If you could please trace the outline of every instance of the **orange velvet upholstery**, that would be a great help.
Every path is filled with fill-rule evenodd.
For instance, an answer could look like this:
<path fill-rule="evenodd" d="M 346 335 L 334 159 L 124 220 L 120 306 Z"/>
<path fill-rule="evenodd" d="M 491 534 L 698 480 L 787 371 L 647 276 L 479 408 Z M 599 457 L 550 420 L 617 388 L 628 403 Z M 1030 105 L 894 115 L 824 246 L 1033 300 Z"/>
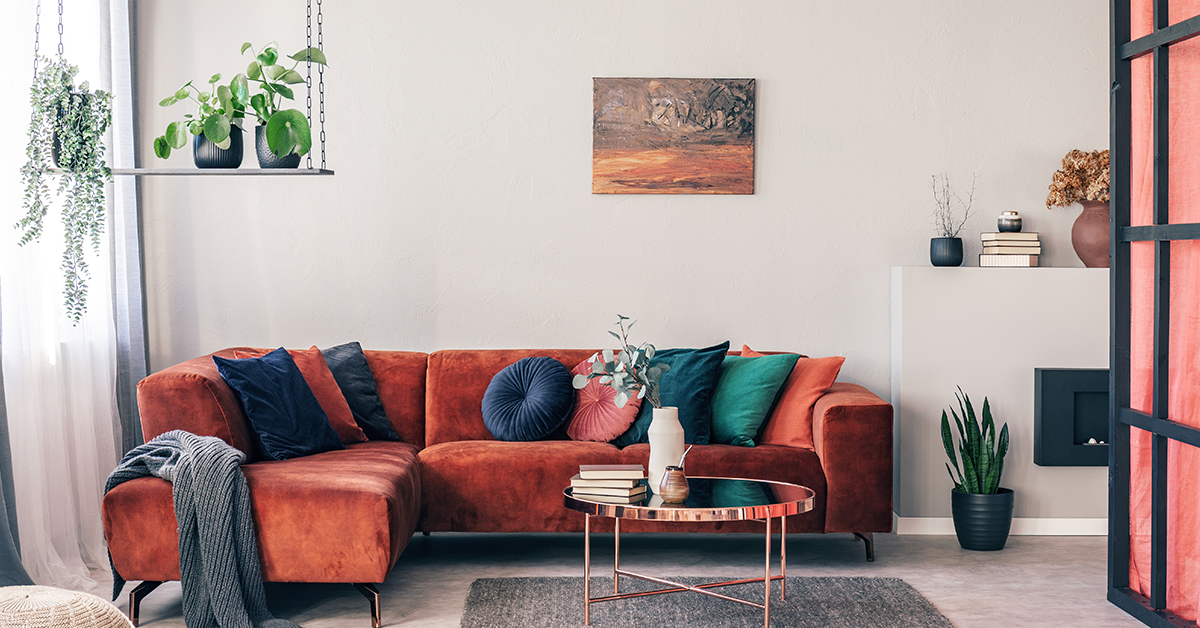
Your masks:
<path fill-rule="evenodd" d="M 364 354 L 377 384 L 377 391 L 387 416 L 397 434 L 403 442 L 413 444 L 422 449 L 425 445 L 425 397 L 428 354 L 419 352 L 387 351 L 364 350 Z"/>
<path fill-rule="evenodd" d="M 249 487 L 264 581 L 276 582 L 383 582 L 416 528 L 421 492 L 421 476 L 416 447 L 405 443 L 372 441 L 347 445 L 347 449 L 282 461 L 262 461 L 242 466 Z M 105 533 L 117 572 L 128 580 L 179 580 L 178 541 L 170 483 L 157 478 L 139 478 L 116 487 L 105 496 L 103 507 Z"/>
<path fill-rule="evenodd" d="M 552 350 L 520 349 L 516 350 L 454 350 L 433 352 L 429 357 L 426 393 L 426 447 L 449 442 L 494 439 L 483 423 L 481 408 L 482 398 L 491 380 L 499 371 L 523 358 L 545 356 L 555 358 L 570 371 L 581 361 L 591 356 L 597 350 Z"/>
<path fill-rule="evenodd" d="M 825 522 L 825 532 L 890 532 L 892 525 L 892 483 L 893 407 L 860 385 L 836 382 L 815 405 L 813 431 L 815 449 L 824 471 L 828 493 Z"/>

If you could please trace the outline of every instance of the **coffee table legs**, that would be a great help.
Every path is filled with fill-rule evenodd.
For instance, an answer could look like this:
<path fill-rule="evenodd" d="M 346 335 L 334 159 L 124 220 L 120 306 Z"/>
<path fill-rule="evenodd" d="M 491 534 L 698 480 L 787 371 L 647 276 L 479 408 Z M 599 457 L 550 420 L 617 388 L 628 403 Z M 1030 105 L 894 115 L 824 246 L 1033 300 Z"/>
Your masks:
<path fill-rule="evenodd" d="M 703 584 L 692 586 L 664 579 L 626 571 L 620 569 L 620 517 L 614 518 L 614 561 L 613 574 L 614 584 L 613 595 L 594 598 L 590 596 L 590 521 L 593 516 L 585 512 L 584 624 L 590 626 L 590 603 L 685 591 L 693 591 L 714 597 L 763 609 L 764 613 L 764 628 L 770 628 L 770 581 L 780 579 L 780 600 L 786 600 L 786 516 L 780 516 L 780 534 L 781 574 L 773 576 L 771 570 L 772 525 L 770 516 L 765 519 L 765 569 L 763 578 L 754 578 Z M 764 603 L 760 604 L 706 590 L 710 588 L 755 582 L 764 582 Z M 666 585 L 672 588 L 623 594 L 619 594 L 619 579 L 622 575 Z"/>

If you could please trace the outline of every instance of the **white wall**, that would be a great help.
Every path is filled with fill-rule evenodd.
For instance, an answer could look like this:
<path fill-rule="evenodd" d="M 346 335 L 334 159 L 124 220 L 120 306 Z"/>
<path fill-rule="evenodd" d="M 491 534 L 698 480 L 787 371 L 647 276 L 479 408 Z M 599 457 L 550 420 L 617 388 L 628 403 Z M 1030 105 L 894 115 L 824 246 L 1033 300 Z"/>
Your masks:
<path fill-rule="evenodd" d="M 736 4 L 706 0 L 630 1 L 383 2 L 325 2 L 328 162 L 333 178 L 144 178 L 143 187 L 151 361 L 154 369 L 236 344 L 304 346 L 359 339 L 367 348 L 429 350 L 454 347 L 596 347 L 618 312 L 641 319 L 635 337 L 667 348 L 720 342 L 848 357 L 841 377 L 889 397 L 889 267 L 927 264 L 931 223 L 930 175 L 946 171 L 962 193 L 978 173 L 977 214 L 966 227 L 968 264 L 1002 210 L 1020 210 L 1029 229 L 1043 232 L 1045 266 L 1080 266 L 1069 246 L 1069 228 L 1079 208 L 1044 210 L 1050 176 L 1067 150 L 1103 148 L 1107 142 L 1107 4 L 1093 0 L 974 2 L 919 0 L 840 3 L 781 0 Z M 757 192 L 750 197 L 590 195 L 591 78 L 597 76 L 746 77 L 757 78 Z M 288 54 L 304 46 L 304 3 L 297 0 L 138 3 L 142 164 L 189 167 L 187 150 L 162 165 L 149 145 L 178 111 L 155 104 L 187 80 L 243 69 L 239 44 L 277 39 Z"/>
<path fill-rule="evenodd" d="M 893 268 L 893 305 L 892 402 L 896 408 L 898 452 L 895 501 L 903 533 L 907 518 L 943 517 L 949 526 L 951 484 L 940 434 L 941 411 L 957 406 L 954 394 L 957 385 L 970 397 L 978 414 L 987 397 L 997 426 L 1008 424 L 1011 439 L 1001 484 L 1015 491 L 1014 516 L 1020 519 L 1069 520 L 1058 526 L 1067 532 L 1106 532 L 1108 467 L 1044 467 L 1033 464 L 1034 368 L 1107 368 L 1109 327 L 1108 271 L 1101 269 L 1071 268 L 1001 269 L 993 268 L 926 268 Z"/>

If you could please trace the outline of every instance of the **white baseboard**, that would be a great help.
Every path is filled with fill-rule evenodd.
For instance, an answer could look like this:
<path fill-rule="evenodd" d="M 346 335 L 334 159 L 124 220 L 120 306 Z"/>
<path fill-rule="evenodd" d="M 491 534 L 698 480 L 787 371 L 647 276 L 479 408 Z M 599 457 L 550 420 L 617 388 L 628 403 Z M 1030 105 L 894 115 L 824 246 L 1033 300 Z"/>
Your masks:
<path fill-rule="evenodd" d="M 1013 518 L 1010 534 L 1017 536 L 1106 536 L 1108 531 L 1108 518 Z M 895 515 L 893 528 L 898 535 L 954 535 L 953 519 L 949 517 L 900 517 Z"/>

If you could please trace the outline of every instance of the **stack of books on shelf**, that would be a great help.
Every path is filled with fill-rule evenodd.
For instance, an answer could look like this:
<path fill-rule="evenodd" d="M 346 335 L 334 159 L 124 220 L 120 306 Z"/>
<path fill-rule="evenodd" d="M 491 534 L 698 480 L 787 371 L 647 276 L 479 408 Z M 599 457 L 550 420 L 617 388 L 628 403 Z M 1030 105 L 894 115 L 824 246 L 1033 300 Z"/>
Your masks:
<path fill-rule="evenodd" d="M 983 250 L 979 257 L 979 267 L 1037 267 L 1041 248 L 1038 234 L 1034 232 L 986 232 L 981 234 Z"/>
<path fill-rule="evenodd" d="M 639 465 L 580 465 L 580 472 L 571 478 L 572 495 L 586 500 L 610 503 L 635 503 L 647 498 L 647 488 L 644 467 Z"/>

